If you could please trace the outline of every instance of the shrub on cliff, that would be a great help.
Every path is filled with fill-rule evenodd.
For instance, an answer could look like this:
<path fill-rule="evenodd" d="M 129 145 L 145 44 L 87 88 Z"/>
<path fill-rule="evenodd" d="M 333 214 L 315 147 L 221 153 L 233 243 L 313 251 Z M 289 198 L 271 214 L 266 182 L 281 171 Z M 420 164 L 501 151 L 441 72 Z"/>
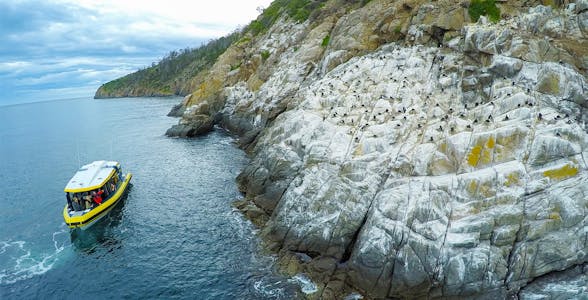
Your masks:
<path fill-rule="evenodd" d="M 246 30 L 251 32 L 254 36 L 265 31 L 271 27 L 284 11 L 290 17 L 298 22 L 303 22 L 307 20 L 313 11 L 323 6 L 323 5 L 326 0 L 317 0 L 313 1 L 309 0 L 275 0 L 266 8 L 263 11 L 259 17 L 248 25 Z"/>
<path fill-rule="evenodd" d="M 468 9 L 468 13 L 474 22 L 477 22 L 480 16 L 484 15 L 488 17 L 492 22 L 497 22 L 500 18 L 500 9 L 496 5 L 494 0 L 472 0 Z"/>

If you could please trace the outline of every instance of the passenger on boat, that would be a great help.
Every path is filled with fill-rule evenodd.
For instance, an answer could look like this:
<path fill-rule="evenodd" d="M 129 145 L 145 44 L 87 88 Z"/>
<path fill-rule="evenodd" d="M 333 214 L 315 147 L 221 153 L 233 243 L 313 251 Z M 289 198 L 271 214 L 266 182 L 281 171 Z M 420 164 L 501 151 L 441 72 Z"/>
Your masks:
<path fill-rule="evenodd" d="M 99 188 L 98 192 L 92 192 L 93 198 L 93 200 L 96 205 L 100 205 L 102 202 L 102 195 L 103 191 L 100 189 Z"/>
<path fill-rule="evenodd" d="M 92 199 L 91 195 L 86 192 L 83 197 L 84 201 L 85 208 L 88 209 L 92 208 Z"/>
<path fill-rule="evenodd" d="M 114 192 L 116 191 L 116 185 L 115 184 L 111 182 L 110 185 L 111 191 Z"/>
<path fill-rule="evenodd" d="M 81 205 L 78 197 L 76 196 L 78 195 L 74 195 L 72 203 L 73 209 L 74 211 L 78 211 L 82 210 L 82 206 Z"/>
<path fill-rule="evenodd" d="M 68 207 L 71 210 L 73 210 L 73 207 L 71 197 L 69 193 L 66 193 L 66 195 Z"/>

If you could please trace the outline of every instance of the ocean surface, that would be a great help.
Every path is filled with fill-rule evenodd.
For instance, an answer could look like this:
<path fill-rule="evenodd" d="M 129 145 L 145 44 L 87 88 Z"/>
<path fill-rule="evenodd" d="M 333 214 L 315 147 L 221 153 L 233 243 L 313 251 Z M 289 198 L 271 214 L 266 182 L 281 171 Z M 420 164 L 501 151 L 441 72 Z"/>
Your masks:
<path fill-rule="evenodd" d="M 232 207 L 231 203 L 240 196 L 234 178 L 247 161 L 245 154 L 236 147 L 232 138 L 220 129 L 198 139 L 174 139 L 165 137 L 163 132 L 178 120 L 165 116 L 171 107 L 181 100 L 177 98 L 133 98 L 109 100 L 95 100 L 88 98 L 44 102 L 0 107 L 0 299 L 290 299 L 299 297 L 298 290 L 310 289 L 304 277 L 284 278 L 273 271 L 274 258 L 261 250 L 254 226 Z M 71 232 L 64 224 L 62 213 L 66 201 L 63 189 L 78 167 L 95 160 L 115 160 L 121 162 L 124 171 L 133 172 L 132 186 L 127 198 L 106 217 L 86 232 Z"/>

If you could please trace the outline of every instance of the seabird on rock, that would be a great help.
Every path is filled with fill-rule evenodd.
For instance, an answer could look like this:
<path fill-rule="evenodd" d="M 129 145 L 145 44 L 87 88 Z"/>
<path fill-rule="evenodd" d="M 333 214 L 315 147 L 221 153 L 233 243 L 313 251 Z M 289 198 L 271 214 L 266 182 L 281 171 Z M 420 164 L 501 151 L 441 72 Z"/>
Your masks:
<path fill-rule="evenodd" d="M 434 141 L 432 135 L 430 138 L 431 143 L 432 142 Z"/>
<path fill-rule="evenodd" d="M 508 115 L 506 115 L 504 119 L 504 121 L 508 121 L 509 119 Z"/>
<path fill-rule="evenodd" d="M 542 120 L 542 113 L 539 113 L 538 116 L 538 120 Z"/>
<path fill-rule="evenodd" d="M 469 124 L 466 126 L 469 130 L 471 127 L 471 125 Z"/>

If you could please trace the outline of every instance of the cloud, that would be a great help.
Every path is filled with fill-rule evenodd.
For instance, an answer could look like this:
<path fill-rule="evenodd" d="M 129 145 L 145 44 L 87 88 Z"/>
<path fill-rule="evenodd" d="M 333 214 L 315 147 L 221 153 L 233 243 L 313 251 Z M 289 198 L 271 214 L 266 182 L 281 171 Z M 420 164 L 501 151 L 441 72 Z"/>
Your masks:
<path fill-rule="evenodd" d="M 245 25 L 258 14 L 257 7 L 270 5 L 270 0 L 239 1 L 217 0 L 203 4 L 197 1 L 167 0 L 163 1 L 135 0 L 124 1 L 110 0 L 56 0 L 44 1 L 16 0 L 12 1 L 0 1 L 0 83 L 0 100 L 33 91 L 38 92 L 48 88 L 53 91 L 79 89 L 97 88 L 100 84 L 129 73 L 160 59 L 171 51 L 188 47 L 197 47 L 207 40 L 225 35 L 241 25 Z"/>

